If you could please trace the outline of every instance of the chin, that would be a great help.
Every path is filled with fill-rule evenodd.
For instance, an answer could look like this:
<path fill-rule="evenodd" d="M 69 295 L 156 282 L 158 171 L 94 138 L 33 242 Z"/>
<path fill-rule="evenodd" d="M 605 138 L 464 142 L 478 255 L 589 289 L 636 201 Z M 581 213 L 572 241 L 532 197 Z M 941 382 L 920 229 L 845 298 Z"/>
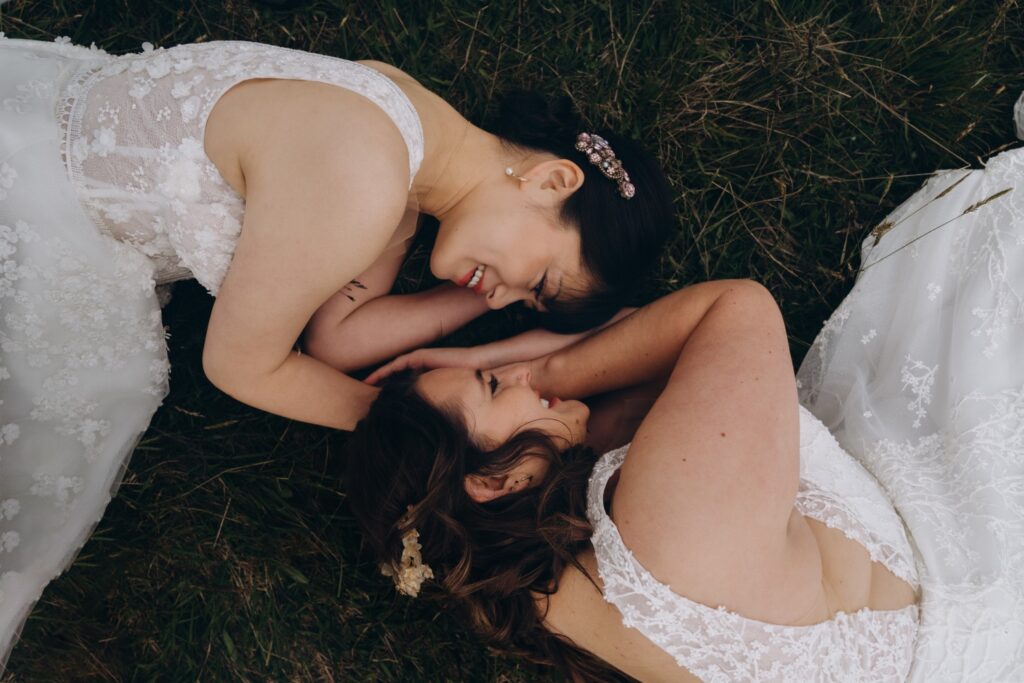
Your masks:
<path fill-rule="evenodd" d="M 432 250 L 429 260 L 429 269 L 433 277 L 440 280 L 449 280 L 450 278 L 444 275 L 440 274 L 440 260 L 436 254 L 436 250 Z"/>
<path fill-rule="evenodd" d="M 582 421 L 585 426 L 588 419 L 590 415 L 590 410 L 588 406 L 581 401 L 571 401 L 575 404 L 573 414 L 579 413 L 582 414 Z"/>

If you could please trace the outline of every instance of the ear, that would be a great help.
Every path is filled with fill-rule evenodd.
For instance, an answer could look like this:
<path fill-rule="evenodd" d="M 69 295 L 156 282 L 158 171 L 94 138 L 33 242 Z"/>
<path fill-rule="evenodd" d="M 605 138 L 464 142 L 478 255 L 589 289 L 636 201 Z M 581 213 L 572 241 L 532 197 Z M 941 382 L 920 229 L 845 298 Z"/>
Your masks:
<path fill-rule="evenodd" d="M 531 180 L 536 178 L 538 182 L 534 185 L 530 183 L 523 186 L 531 185 L 545 191 L 554 192 L 556 200 L 563 201 L 581 187 L 585 178 L 584 172 L 577 164 L 567 159 L 553 159 L 538 163 L 526 173 Z"/>
<path fill-rule="evenodd" d="M 464 480 L 464 487 L 467 493 L 472 500 L 478 503 L 485 503 L 494 500 L 503 496 L 510 492 L 505 487 L 507 476 L 496 477 L 492 476 L 488 477 L 479 475 L 467 475 Z"/>

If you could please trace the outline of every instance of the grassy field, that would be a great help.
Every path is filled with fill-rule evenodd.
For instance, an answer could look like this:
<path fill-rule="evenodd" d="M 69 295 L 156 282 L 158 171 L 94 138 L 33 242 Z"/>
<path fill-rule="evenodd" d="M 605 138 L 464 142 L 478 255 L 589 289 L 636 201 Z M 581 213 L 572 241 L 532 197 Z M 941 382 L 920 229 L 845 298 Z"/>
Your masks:
<path fill-rule="evenodd" d="M 818 328 L 853 283 L 859 241 L 933 169 L 972 165 L 1014 142 L 1010 107 L 1024 86 L 1024 21 L 1017 1 L 673 1 L 428 2 L 305 0 L 280 9 L 244 0 L 172 2 L 168 0 L 12 0 L 0 6 L 0 29 L 9 36 L 50 40 L 62 35 L 115 52 L 136 51 L 144 40 L 160 46 L 221 39 L 254 40 L 346 57 L 382 59 L 404 68 L 476 120 L 485 120 L 497 92 L 524 85 L 572 95 L 591 122 L 615 126 L 642 138 L 663 159 L 678 197 L 676 236 L 648 290 L 653 294 L 707 278 L 754 277 L 777 295 L 789 324 L 794 360 L 798 363 Z M 131 462 L 120 491 L 74 566 L 49 587 L 25 627 L 3 681 L 223 681 L 523 681 L 547 675 L 484 651 L 455 621 L 396 594 L 362 550 L 338 477 L 344 435 L 267 416 L 222 396 L 201 374 L 200 349 L 211 301 L 196 285 L 183 283 L 166 311 L 173 367 L 171 392 Z M 460 344 L 504 335 L 523 323 L 515 315 L 497 312 L 448 342 Z M 421 244 L 399 282 L 404 291 L 427 284 Z"/>

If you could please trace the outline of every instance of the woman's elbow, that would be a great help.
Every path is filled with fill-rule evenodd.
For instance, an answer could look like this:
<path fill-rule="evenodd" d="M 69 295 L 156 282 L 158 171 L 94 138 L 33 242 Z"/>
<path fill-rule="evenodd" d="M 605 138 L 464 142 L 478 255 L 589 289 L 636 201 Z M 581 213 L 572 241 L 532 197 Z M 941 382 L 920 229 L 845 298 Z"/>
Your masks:
<path fill-rule="evenodd" d="M 208 343 L 204 346 L 202 358 L 202 365 L 204 373 L 209 381 L 216 387 L 225 393 L 237 398 L 238 388 L 242 383 L 239 375 L 237 363 L 231 363 L 227 354 Z"/>
<path fill-rule="evenodd" d="M 763 284 L 751 279 L 736 279 L 727 281 L 727 286 L 721 297 L 738 302 L 749 310 L 756 311 L 766 314 L 775 314 L 779 312 L 778 304 L 771 292 Z"/>
<path fill-rule="evenodd" d="M 361 347 L 360 340 L 354 338 L 337 325 L 316 325 L 311 322 L 303 334 L 302 339 L 302 349 L 304 353 L 342 372 L 350 372 L 360 369 L 361 366 L 354 364 L 358 351 Z"/>

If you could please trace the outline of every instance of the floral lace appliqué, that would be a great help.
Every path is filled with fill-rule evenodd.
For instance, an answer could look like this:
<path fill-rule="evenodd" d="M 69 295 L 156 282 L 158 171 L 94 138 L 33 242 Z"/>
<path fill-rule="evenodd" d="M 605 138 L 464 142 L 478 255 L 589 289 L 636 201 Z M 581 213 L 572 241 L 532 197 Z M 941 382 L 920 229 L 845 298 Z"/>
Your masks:
<path fill-rule="evenodd" d="M 628 446 L 604 455 L 593 469 L 588 492 L 588 516 L 594 527 L 593 544 L 606 600 L 619 610 L 626 626 L 634 628 L 673 657 L 678 664 L 708 683 L 744 681 L 903 681 L 909 669 L 917 630 L 917 606 L 896 611 L 875 612 L 865 609 L 851 614 L 839 613 L 831 620 L 811 626 L 791 627 L 768 624 L 745 618 L 722 608 L 713 608 L 686 599 L 655 579 L 625 546 L 603 505 L 605 485 L 624 460 Z M 838 447 L 814 417 L 801 411 L 801 492 L 796 505 L 801 512 L 838 528 L 867 547 L 873 559 L 882 562 L 898 575 L 916 582 L 913 557 L 898 517 L 872 478 L 849 457 L 834 459 Z M 816 481 L 830 482 L 831 488 L 817 488 Z M 870 526 L 856 515 L 867 514 Z"/>

